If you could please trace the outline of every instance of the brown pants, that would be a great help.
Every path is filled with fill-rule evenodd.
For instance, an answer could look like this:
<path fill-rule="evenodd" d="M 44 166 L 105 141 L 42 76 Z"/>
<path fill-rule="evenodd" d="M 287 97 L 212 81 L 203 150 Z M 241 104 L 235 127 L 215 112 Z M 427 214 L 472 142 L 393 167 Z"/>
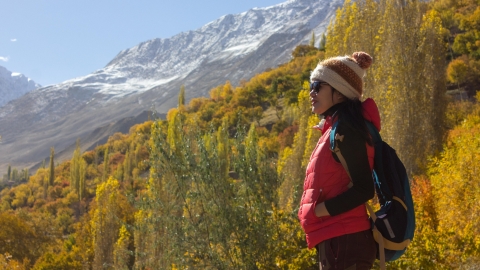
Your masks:
<path fill-rule="evenodd" d="M 349 270 L 356 270 L 371 269 L 375 260 L 377 250 L 371 229 L 361 232 L 339 236 L 322 242 L 316 246 L 318 254 L 320 270 L 340 269 Z"/>

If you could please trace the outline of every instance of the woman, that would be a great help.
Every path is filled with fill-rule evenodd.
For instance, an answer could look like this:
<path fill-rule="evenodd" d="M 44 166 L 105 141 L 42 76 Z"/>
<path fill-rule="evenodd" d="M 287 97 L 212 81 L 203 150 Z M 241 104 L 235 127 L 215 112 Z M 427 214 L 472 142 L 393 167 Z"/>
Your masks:
<path fill-rule="evenodd" d="M 372 176 L 374 149 L 365 121 L 371 121 L 380 131 L 380 117 L 375 102 L 371 99 L 361 102 L 363 91 L 363 79 L 366 70 L 372 63 L 371 56 L 363 52 L 356 52 L 351 56 L 335 57 L 320 62 L 311 75 L 310 99 L 313 113 L 325 116 L 318 128 L 322 131 L 322 135 L 312 154 L 307 168 L 303 194 L 298 215 L 302 226 L 306 234 L 306 238 L 309 248 L 317 247 L 320 269 L 371 269 L 376 256 L 376 247 L 364 203 L 375 196 Z M 336 134 L 340 135 L 337 144 L 346 162 L 351 178 L 330 148 L 330 134 L 332 126 L 337 120 Z"/>

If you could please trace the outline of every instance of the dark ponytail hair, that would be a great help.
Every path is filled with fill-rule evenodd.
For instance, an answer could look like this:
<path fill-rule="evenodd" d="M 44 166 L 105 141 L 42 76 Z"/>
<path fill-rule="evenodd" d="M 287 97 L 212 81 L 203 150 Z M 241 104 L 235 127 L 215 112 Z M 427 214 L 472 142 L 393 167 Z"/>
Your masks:
<path fill-rule="evenodd" d="M 338 116 L 341 121 L 346 125 L 351 127 L 355 130 L 357 130 L 369 145 L 373 145 L 373 143 L 369 133 L 368 128 L 365 122 L 365 118 L 363 117 L 363 113 L 362 102 L 358 99 L 353 99 L 345 98 L 345 101 L 341 103 L 341 105 L 338 111 Z"/>

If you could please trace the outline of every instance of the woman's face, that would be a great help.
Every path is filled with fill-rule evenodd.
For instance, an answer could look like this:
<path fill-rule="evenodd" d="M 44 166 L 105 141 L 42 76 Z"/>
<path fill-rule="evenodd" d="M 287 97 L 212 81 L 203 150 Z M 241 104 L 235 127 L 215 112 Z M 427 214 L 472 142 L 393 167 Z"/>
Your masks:
<path fill-rule="evenodd" d="M 322 114 L 334 105 L 340 102 L 339 95 L 337 91 L 332 92 L 332 88 L 328 83 L 319 81 L 313 81 L 310 86 L 310 99 L 312 108 L 312 112 L 318 114 Z"/>

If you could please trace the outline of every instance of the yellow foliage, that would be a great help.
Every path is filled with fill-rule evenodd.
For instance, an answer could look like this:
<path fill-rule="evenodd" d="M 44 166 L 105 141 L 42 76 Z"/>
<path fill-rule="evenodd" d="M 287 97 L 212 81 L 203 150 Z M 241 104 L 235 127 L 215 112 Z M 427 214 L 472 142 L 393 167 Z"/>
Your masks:
<path fill-rule="evenodd" d="M 28 267 L 16 260 L 12 258 L 12 256 L 8 253 L 4 253 L 6 254 L 0 254 L 0 265 L 1 269 L 6 270 L 24 270 L 28 269 Z"/>
<path fill-rule="evenodd" d="M 171 121 L 174 117 L 175 118 L 178 113 L 178 109 L 177 108 L 173 108 L 169 110 L 167 114 L 166 119 L 167 121 Z"/>
<path fill-rule="evenodd" d="M 34 253 L 37 251 L 33 249 L 38 242 L 34 230 L 25 222 L 15 214 L 7 213 L 0 213 L 0 254 L 9 254 L 12 256 L 5 255 L 5 257 L 0 257 L 0 260 L 6 260 L 7 262 L 11 259 L 18 261 L 22 261 L 25 259 L 33 260 L 35 258 Z"/>
<path fill-rule="evenodd" d="M 421 1 L 407 1 L 398 6 L 399 2 L 388 0 L 375 1 L 367 0 L 365 1 L 345 1 L 344 6 L 338 10 L 335 23 L 329 26 L 327 44 L 327 56 L 350 55 L 356 51 L 365 51 L 373 57 L 375 63 L 366 71 L 364 97 L 371 97 L 376 101 L 381 115 L 382 125 L 382 138 L 394 147 L 405 164 L 409 176 L 421 170 L 428 156 L 440 150 L 444 132 L 442 129 L 445 104 L 445 78 L 437 74 L 444 74 L 446 46 L 443 37 L 444 30 L 436 12 L 426 12 L 427 4 Z"/>
<path fill-rule="evenodd" d="M 208 99 L 204 97 L 198 97 L 200 98 L 195 98 L 191 99 L 188 105 L 188 110 L 191 112 L 196 112 L 200 109 L 202 105 L 208 101 Z M 167 119 L 169 119 L 168 116 Z"/>
<path fill-rule="evenodd" d="M 480 164 L 480 105 L 476 104 L 471 114 L 467 116 L 464 122 L 449 132 L 447 142 L 444 150 L 439 158 L 435 158 L 430 168 L 430 178 L 434 191 L 434 195 L 437 199 L 437 206 L 438 216 L 441 217 L 438 228 L 439 234 L 449 236 L 444 247 L 444 255 L 452 267 L 466 263 L 472 258 L 478 258 L 480 254 L 480 217 Z"/>
<path fill-rule="evenodd" d="M 126 232 L 120 235 L 118 234 L 121 227 L 121 222 L 126 222 L 133 219 L 133 214 L 130 206 L 126 201 L 126 199 L 122 193 L 120 193 L 120 183 L 115 179 L 111 177 L 107 181 L 97 186 L 95 201 L 96 201 L 96 208 L 92 209 L 93 214 L 90 223 L 93 238 L 95 258 L 94 259 L 94 267 L 99 267 L 103 265 L 113 265 L 116 259 L 114 254 L 115 246 L 119 237 L 126 236 Z"/>
<path fill-rule="evenodd" d="M 301 166 L 306 167 L 310 158 L 310 156 L 316 145 L 321 135 L 321 131 L 320 131 L 313 127 L 319 124 L 319 118 L 315 115 L 311 115 L 308 119 L 308 129 L 307 136 L 306 145 L 303 157 L 303 162 Z"/>
<path fill-rule="evenodd" d="M 468 63 L 465 62 L 465 59 L 461 58 L 457 58 L 450 62 L 447 69 L 447 78 L 450 83 L 454 83 L 459 84 L 463 83 L 468 77 L 469 70 Z"/>
<path fill-rule="evenodd" d="M 114 261 L 115 269 L 129 269 L 127 264 L 129 259 L 130 255 L 129 256 L 128 246 L 131 240 L 130 241 L 131 236 L 124 224 L 122 225 L 119 231 L 119 236 L 117 242 L 115 243 L 114 254 Z"/>
<path fill-rule="evenodd" d="M 74 255 L 81 257 L 82 262 L 98 268 L 106 267 L 126 268 L 129 245 L 134 245 L 137 252 L 152 251 L 151 258 L 168 252 L 156 246 L 165 234 L 172 232 L 171 227 L 159 226 L 166 219 L 186 218 L 175 208 L 187 201 L 198 216 L 189 220 L 188 226 L 211 233 L 203 224 L 219 224 L 217 220 L 204 221 L 211 217 L 201 212 L 209 207 L 217 211 L 241 200 L 238 196 L 227 197 L 229 202 L 209 206 L 212 200 L 199 203 L 201 197 L 212 190 L 213 185 L 202 186 L 195 181 L 179 190 L 166 188 L 174 183 L 178 176 L 197 180 L 205 175 L 223 184 L 234 192 L 248 181 L 267 190 L 273 185 L 257 181 L 254 173 L 247 179 L 232 179 L 225 176 L 237 167 L 231 156 L 246 160 L 252 166 L 265 157 L 275 157 L 280 148 L 276 132 L 269 132 L 263 127 L 251 127 L 246 145 L 248 157 L 244 155 L 243 145 L 231 146 L 229 137 L 242 125 L 260 120 L 266 107 L 274 104 L 278 117 L 285 123 L 299 128 L 292 145 L 278 153 L 277 172 L 284 180 L 279 189 L 271 193 L 278 197 L 279 206 L 266 207 L 267 211 L 255 214 L 251 210 L 241 222 L 248 225 L 261 219 L 265 221 L 260 227 L 273 234 L 258 235 L 272 240 L 258 245 L 271 252 L 278 269 L 305 269 L 315 267 L 315 250 L 308 250 L 294 211 L 296 207 L 306 164 L 320 133 L 312 128 L 320 120 L 310 112 L 308 78 L 311 71 L 325 55 L 314 48 L 303 47 L 296 50 L 297 56 L 288 63 L 260 74 L 234 88 L 229 81 L 211 90 L 209 98 L 195 98 L 183 109 L 171 109 L 167 115 L 167 121 L 147 122 L 131 128 L 128 135 L 116 133 L 103 145 L 82 157 L 87 163 L 86 181 L 91 195 L 96 191 L 94 203 L 88 206 L 90 210 L 75 227 L 76 245 L 70 246 L 71 252 L 44 253 L 38 264 L 50 267 L 64 265 L 66 269 L 76 269 L 80 259 L 69 265 L 59 263 L 69 261 Z M 438 68 L 445 57 L 440 39 L 444 33 L 436 13 L 424 13 L 424 5 L 407 5 L 401 9 L 390 1 L 346 1 L 345 8 L 337 10 L 337 22 L 330 25 L 326 53 L 330 56 L 348 54 L 358 50 L 364 50 L 374 55 L 375 61 L 366 79 L 366 96 L 376 97 L 386 119 L 394 119 L 386 123 L 383 135 L 402 146 L 409 147 L 408 162 L 427 159 L 418 149 L 433 149 L 432 137 L 437 135 L 443 113 L 434 106 L 443 106 L 442 99 L 444 87 L 442 80 L 445 69 Z M 429 178 L 416 177 L 412 186 L 417 213 L 417 235 L 408 253 L 390 267 L 420 269 L 434 267 L 437 263 L 446 268 L 460 265 L 479 255 L 478 192 L 478 134 L 478 116 L 468 116 L 469 105 L 462 109 L 450 109 L 451 126 L 463 124 L 451 133 L 443 155 L 432 162 Z M 69 175 L 69 163 L 63 163 L 55 171 L 57 186 L 44 190 L 43 183 L 48 171 L 40 169 L 31 178 L 29 183 L 1 192 L 0 210 L 35 206 L 52 214 L 54 225 L 70 231 L 77 211 L 91 200 L 91 196 L 79 203 L 78 196 L 65 181 Z M 201 141 L 205 146 L 209 160 L 199 173 L 157 171 L 161 168 L 151 168 L 151 177 L 146 187 L 142 186 L 142 175 L 150 166 L 148 161 L 150 154 L 158 154 L 161 146 L 172 149 L 185 149 L 186 134 L 193 126 L 204 132 L 207 128 L 220 131 L 206 134 Z M 100 164 L 105 148 L 112 152 L 111 157 L 126 157 L 118 171 L 119 177 L 132 178 L 132 182 L 140 181 L 134 194 L 142 198 L 141 203 L 164 203 L 172 206 L 168 216 L 149 208 L 136 212 L 134 219 L 132 206 L 125 197 L 125 185 L 110 177 L 103 183 L 93 180 L 100 177 L 104 165 L 107 173 L 114 174 L 117 163 Z M 205 246 L 209 251 L 190 251 L 184 254 L 189 260 L 200 265 L 203 258 L 193 256 L 207 252 L 228 255 L 233 265 L 239 265 L 242 261 L 239 248 L 242 237 L 233 233 L 225 241 Z M 272 267 L 268 258 L 255 258 L 251 268 L 266 269 Z M 252 206 L 248 203 L 233 206 L 227 217 Z M 135 244 L 127 225 L 134 222 L 145 231 L 135 231 Z M 460 82 L 462 69 L 456 68 L 453 62 L 451 76 Z M 198 241 L 195 230 L 188 230 L 182 237 L 189 237 L 193 244 Z M 211 177 L 209 167 L 215 162 L 220 164 L 215 172 L 221 180 Z M 166 144 L 157 145 L 149 137 L 166 137 Z M 260 166 L 258 174 L 273 175 L 265 166 Z M 187 267 L 178 261 L 167 266 L 180 269 Z M 145 258 L 134 258 L 137 265 L 148 265 Z M 475 63 L 470 58 L 464 64 L 474 71 Z M 179 163 L 183 162 L 184 152 L 174 153 Z M 188 150 L 197 151 L 200 146 L 190 142 Z M 214 236 L 204 233 L 201 240 L 206 242 Z M 198 161 L 201 155 L 192 155 L 190 162 Z M 267 159 L 268 165 L 275 166 L 276 159 Z M 239 226 L 223 222 L 219 226 Z M 4 255 L 0 255 L 0 264 L 6 260 Z M 265 198 L 254 198 L 250 199 L 265 202 Z M 5 224 L 7 219 L 0 218 L 0 224 Z M 259 233 L 258 229 L 245 234 Z M 0 229 L 0 237 L 7 237 Z M 233 248 L 224 250 L 223 244 Z M 475 41 L 470 47 L 479 45 Z M 475 20 L 464 21 L 473 24 Z M 173 164 L 180 168 L 183 164 Z"/>
<path fill-rule="evenodd" d="M 221 97 L 222 87 L 220 86 L 217 87 L 212 89 L 209 93 L 210 98 L 216 101 L 219 101 L 220 95 Z"/>

